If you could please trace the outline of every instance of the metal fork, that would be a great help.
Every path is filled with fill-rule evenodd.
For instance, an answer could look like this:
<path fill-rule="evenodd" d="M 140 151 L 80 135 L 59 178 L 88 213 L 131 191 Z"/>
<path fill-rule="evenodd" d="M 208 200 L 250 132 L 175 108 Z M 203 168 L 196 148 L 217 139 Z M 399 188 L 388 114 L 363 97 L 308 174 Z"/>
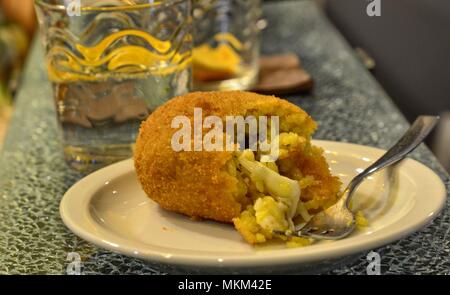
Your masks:
<path fill-rule="evenodd" d="M 315 215 L 302 227 L 292 232 L 281 233 L 287 235 L 309 237 L 316 239 L 338 240 L 348 236 L 356 227 L 354 214 L 349 208 L 349 204 L 354 192 L 364 179 L 370 175 L 396 163 L 402 160 L 420 144 L 432 130 L 440 118 L 435 116 L 419 116 L 402 138 L 378 160 L 362 172 L 353 178 L 345 190 L 344 190 L 336 204 Z"/>

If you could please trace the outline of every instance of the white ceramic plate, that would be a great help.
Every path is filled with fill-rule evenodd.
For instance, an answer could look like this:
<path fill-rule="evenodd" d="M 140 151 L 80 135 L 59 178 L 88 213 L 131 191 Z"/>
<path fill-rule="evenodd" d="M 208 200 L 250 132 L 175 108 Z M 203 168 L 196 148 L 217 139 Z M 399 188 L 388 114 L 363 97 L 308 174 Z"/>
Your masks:
<path fill-rule="evenodd" d="M 65 224 L 77 235 L 94 244 L 112 251 L 154 262 L 185 267 L 239 269 L 254 269 L 271 270 L 283 268 L 309 266 L 326 262 L 349 256 L 393 242 L 423 227 L 435 217 L 443 207 L 446 195 L 444 184 L 434 172 L 419 162 L 407 158 L 394 168 L 378 173 L 364 182 L 358 190 L 354 200 L 354 209 L 363 211 L 370 223 L 369 227 L 357 231 L 347 238 L 339 241 L 318 242 L 310 246 L 302 248 L 288 249 L 281 245 L 253 247 L 245 243 L 231 225 L 207 221 L 193 221 L 184 216 L 169 212 L 162 209 L 145 195 L 137 181 L 132 160 L 127 160 L 102 169 L 84 178 L 67 191 L 60 204 L 60 213 Z M 382 155 L 384 151 L 375 148 L 351 144 L 325 141 L 314 142 L 325 149 L 327 159 L 334 174 L 340 177 L 344 184 L 348 183 L 352 177 Z"/>

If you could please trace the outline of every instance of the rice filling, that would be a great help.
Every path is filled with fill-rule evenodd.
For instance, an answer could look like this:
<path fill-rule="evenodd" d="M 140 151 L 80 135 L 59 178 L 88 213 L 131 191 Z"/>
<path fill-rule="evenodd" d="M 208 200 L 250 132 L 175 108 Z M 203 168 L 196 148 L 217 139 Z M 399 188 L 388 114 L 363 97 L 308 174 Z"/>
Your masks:
<path fill-rule="evenodd" d="M 263 154 L 247 149 L 236 154 L 234 160 L 238 174 L 247 187 L 245 194 L 251 199 L 250 203 L 243 211 L 240 217 L 233 220 L 236 227 L 250 243 L 262 243 L 269 239 L 276 237 L 281 238 L 280 236 L 273 233 L 278 231 L 285 232 L 295 230 L 295 224 L 309 221 L 311 217 L 304 203 L 301 199 L 302 193 L 301 187 L 308 183 L 308 178 L 295 169 L 287 169 L 284 167 L 283 171 L 279 171 L 278 165 L 284 161 L 289 161 L 290 154 L 301 149 L 301 145 L 306 142 L 302 137 L 294 133 L 281 133 L 279 136 L 280 154 L 280 161 L 274 162 L 262 162 Z M 292 242 L 291 238 L 281 237 L 287 240 L 287 242 Z M 305 239 L 299 244 L 303 245 L 309 239 Z M 287 176 L 295 176 L 295 179 Z"/>

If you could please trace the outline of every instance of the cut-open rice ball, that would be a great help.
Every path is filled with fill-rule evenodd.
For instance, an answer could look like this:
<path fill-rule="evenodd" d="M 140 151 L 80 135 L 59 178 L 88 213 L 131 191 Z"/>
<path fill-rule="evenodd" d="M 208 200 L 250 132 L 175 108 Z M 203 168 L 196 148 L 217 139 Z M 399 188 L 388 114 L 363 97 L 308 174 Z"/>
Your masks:
<path fill-rule="evenodd" d="M 158 108 L 141 127 L 135 150 L 135 165 L 138 177 L 146 194 L 165 209 L 184 214 L 196 218 L 210 219 L 233 224 L 248 243 L 259 244 L 276 239 L 286 242 L 289 247 L 309 245 L 309 239 L 297 238 L 289 238 L 273 234 L 274 229 L 282 231 L 293 229 L 293 225 L 308 221 L 310 215 L 320 211 L 335 203 L 340 187 L 339 179 L 331 175 L 328 165 L 323 155 L 323 150 L 311 144 L 311 136 L 316 128 L 316 123 L 308 114 L 298 107 L 284 100 L 271 96 L 265 96 L 247 92 L 198 92 L 175 98 Z M 224 123 L 227 116 L 279 116 L 279 135 L 276 137 L 279 149 L 278 158 L 273 162 L 262 161 L 266 155 L 264 151 L 241 148 L 235 151 L 174 151 L 171 146 L 171 140 L 177 129 L 172 128 L 172 121 L 174 117 L 182 115 L 194 122 L 194 108 L 201 108 L 204 116 L 216 116 L 222 119 Z"/>

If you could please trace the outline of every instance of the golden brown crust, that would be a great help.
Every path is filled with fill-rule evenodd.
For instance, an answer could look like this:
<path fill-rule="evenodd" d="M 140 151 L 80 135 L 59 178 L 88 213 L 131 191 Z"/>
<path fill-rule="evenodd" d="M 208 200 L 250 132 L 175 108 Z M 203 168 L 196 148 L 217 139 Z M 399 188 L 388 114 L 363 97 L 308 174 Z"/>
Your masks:
<path fill-rule="evenodd" d="M 280 131 L 292 131 L 289 122 L 294 120 L 298 130 L 294 130 L 308 138 L 317 126 L 309 115 L 298 107 L 284 100 L 271 96 L 267 96 L 246 92 L 233 91 L 231 92 L 197 92 L 174 98 L 154 111 L 151 115 L 141 126 L 135 149 L 135 165 L 138 176 L 144 190 L 150 198 L 160 204 L 163 208 L 190 216 L 229 222 L 240 214 L 242 205 L 236 200 L 238 192 L 238 180 L 226 172 L 225 165 L 232 156 L 232 152 L 175 152 L 171 147 L 171 137 L 178 130 L 171 128 L 172 119 L 176 116 L 183 115 L 189 117 L 193 126 L 194 107 L 203 108 L 203 117 L 214 115 L 223 118 L 228 115 L 256 115 L 280 115 Z"/>

